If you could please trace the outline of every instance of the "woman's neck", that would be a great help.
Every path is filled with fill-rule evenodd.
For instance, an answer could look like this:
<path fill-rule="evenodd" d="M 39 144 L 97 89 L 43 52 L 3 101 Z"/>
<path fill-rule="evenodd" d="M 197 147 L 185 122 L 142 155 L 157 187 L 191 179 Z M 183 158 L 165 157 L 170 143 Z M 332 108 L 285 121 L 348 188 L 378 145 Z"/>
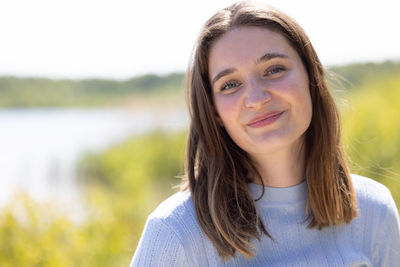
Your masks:
<path fill-rule="evenodd" d="M 301 183 L 305 177 L 305 152 L 300 142 L 298 144 L 288 148 L 282 149 L 271 154 L 261 154 L 251 155 L 252 158 L 260 174 L 265 186 L 276 187 L 289 187 Z M 255 180 L 254 183 L 260 183 L 259 181 Z"/>

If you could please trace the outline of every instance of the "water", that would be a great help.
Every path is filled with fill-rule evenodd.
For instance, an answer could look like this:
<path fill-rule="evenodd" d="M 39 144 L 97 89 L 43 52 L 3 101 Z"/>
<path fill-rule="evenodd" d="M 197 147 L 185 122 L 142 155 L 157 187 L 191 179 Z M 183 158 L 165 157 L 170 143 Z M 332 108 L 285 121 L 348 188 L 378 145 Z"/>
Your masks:
<path fill-rule="evenodd" d="M 188 127 L 188 117 L 185 110 L 164 110 L 142 109 L 131 110 L 117 109 L 0 109 L 0 207 L 8 202 L 12 195 L 19 191 L 26 192 L 37 201 L 56 201 L 65 205 L 72 205 L 79 197 L 79 190 L 75 182 L 76 174 L 76 162 L 80 154 L 87 151 L 99 151 L 132 135 L 144 133 L 156 128 L 167 130 L 179 130 Z"/>

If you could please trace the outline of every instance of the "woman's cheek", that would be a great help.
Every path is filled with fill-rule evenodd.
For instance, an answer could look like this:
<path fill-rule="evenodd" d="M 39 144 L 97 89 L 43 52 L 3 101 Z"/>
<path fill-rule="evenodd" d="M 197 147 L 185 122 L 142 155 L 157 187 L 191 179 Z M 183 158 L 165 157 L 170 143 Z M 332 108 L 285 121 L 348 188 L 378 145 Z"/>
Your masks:
<path fill-rule="evenodd" d="M 223 95 L 219 96 L 216 100 L 216 104 L 218 112 L 223 121 L 230 121 L 237 117 L 239 115 L 241 108 L 241 101 L 240 94 L 236 93 L 232 93 L 234 94 Z"/>

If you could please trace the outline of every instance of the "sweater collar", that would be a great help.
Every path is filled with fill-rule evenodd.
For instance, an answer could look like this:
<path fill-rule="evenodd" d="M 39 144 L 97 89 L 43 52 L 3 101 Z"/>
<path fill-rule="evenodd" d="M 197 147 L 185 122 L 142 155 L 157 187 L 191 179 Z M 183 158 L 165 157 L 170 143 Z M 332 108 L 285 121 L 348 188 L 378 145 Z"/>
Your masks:
<path fill-rule="evenodd" d="M 305 201 L 307 197 L 307 184 L 305 179 L 301 183 L 288 187 L 275 187 L 265 186 L 264 188 L 265 192 L 261 199 L 256 202 L 261 205 L 271 205 L 288 204 L 292 204 L 300 202 Z M 251 193 L 254 199 L 259 199 L 262 193 L 262 185 L 254 183 L 249 183 L 248 186 Z"/>

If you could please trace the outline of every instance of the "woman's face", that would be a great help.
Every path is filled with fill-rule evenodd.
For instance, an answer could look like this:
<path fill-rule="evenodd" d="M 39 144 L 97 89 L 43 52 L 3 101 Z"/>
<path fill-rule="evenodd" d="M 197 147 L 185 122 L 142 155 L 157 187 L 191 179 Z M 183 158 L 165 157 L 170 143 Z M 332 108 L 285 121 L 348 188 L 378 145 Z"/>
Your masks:
<path fill-rule="evenodd" d="M 240 27 L 232 30 L 223 35 L 211 48 L 209 58 L 209 78 L 218 115 L 218 119 L 236 144 L 251 155 L 270 153 L 283 149 L 290 149 L 299 144 L 303 141 L 303 135 L 309 126 L 312 115 L 312 107 L 309 89 L 308 75 L 297 52 L 291 47 L 285 37 L 278 33 L 264 28 L 256 27 Z"/>

